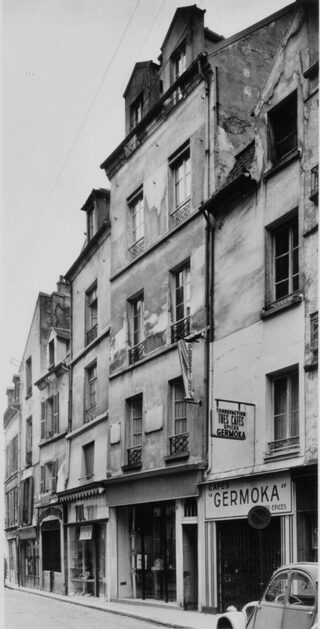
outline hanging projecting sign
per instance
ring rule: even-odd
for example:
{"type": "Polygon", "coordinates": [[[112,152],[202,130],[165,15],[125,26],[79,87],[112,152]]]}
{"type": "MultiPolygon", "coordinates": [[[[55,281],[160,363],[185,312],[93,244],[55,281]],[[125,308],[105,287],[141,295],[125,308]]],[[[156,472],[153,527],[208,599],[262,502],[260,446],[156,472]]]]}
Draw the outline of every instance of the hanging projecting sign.
{"type": "Polygon", "coordinates": [[[192,342],[187,342],[182,339],[177,342],[182,376],[184,385],[185,393],[185,398],[190,400],[194,400],[194,394],[192,386],[192,342]]]}
{"type": "Polygon", "coordinates": [[[250,511],[253,507],[262,506],[269,510],[271,515],[283,515],[292,512],[291,489],[291,483],[289,473],[279,473],[270,475],[214,481],[206,485],[205,498],[205,506],[206,518],[213,519],[223,519],[247,516],[250,511]]]}
{"type": "Polygon", "coordinates": [[[226,470],[226,460],[228,460],[228,469],[238,469],[241,467],[246,467],[254,464],[255,448],[255,404],[221,399],[216,399],[212,413],[211,428],[211,438],[212,456],[215,462],[215,470],[218,472],[226,470]],[[229,463],[232,462],[231,468],[229,463]]]}

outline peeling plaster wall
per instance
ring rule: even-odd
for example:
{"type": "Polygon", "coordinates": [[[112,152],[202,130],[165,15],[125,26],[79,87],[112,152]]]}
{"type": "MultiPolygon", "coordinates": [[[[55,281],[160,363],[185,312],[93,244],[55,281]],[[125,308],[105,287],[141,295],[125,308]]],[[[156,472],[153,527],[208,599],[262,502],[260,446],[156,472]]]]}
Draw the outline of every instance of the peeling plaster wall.
{"type": "Polygon", "coordinates": [[[156,123],[154,130],[139,148],[125,163],[111,180],[112,258],[112,275],[130,261],[131,229],[127,198],[143,184],[145,232],[145,249],[151,245],[168,232],[169,224],[169,214],[173,209],[171,173],[168,162],[169,157],[189,138],[192,164],[192,207],[194,211],[206,197],[204,190],[204,182],[205,176],[204,167],[198,168],[198,164],[205,164],[205,124],[207,109],[204,84],[202,82],[188,97],[187,101],[179,103],[176,109],[171,112],[166,122],[157,128],[156,123]]]}
{"type": "Polygon", "coordinates": [[[108,410],[108,378],[109,356],[109,339],[107,336],[73,365],[72,382],[72,431],[79,427],[84,423],[85,389],[85,372],[86,368],[96,361],[97,365],[96,413],[97,417],[108,410]]]}
{"type": "Polygon", "coordinates": [[[191,271],[191,331],[195,332],[203,328],[205,324],[204,297],[205,285],[204,250],[204,219],[200,216],[174,234],[162,244],[122,274],[111,283],[112,301],[112,319],[113,323],[111,336],[110,359],[110,374],[127,366],[128,323],[127,318],[127,300],[143,290],[144,294],[144,329],[146,341],[145,351],[148,353],[165,346],[169,342],[171,317],[170,312],[170,291],[169,287],[170,271],[189,258],[191,271]]]}
{"type": "Polygon", "coordinates": [[[272,22],[267,23],[256,30],[244,36],[213,54],[209,54],[208,59],[212,67],[217,67],[217,84],[216,123],[214,144],[215,160],[215,188],[219,189],[226,178],[234,163],[234,157],[254,136],[254,122],[251,114],[258,101],[261,89],[268,77],[278,48],[292,18],[292,13],[290,12],[272,22]]]}

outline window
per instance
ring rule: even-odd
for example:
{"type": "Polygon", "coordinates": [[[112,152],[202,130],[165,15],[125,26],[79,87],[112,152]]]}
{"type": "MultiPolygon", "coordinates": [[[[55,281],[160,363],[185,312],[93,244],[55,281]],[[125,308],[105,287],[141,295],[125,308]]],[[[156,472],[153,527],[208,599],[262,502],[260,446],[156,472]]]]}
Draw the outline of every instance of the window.
{"type": "Polygon", "coordinates": [[[90,480],[94,475],[94,442],[91,442],[83,446],[83,476],[79,480],[90,480]]]}
{"type": "MultiPolygon", "coordinates": [[[[174,53],[171,58],[172,78],[172,83],[174,83],[183,73],[186,69],[186,49],[184,41],[174,53]]],[[[173,96],[173,101],[175,105],[182,97],[181,87],[174,91],[173,96]]]]}
{"type": "Polygon", "coordinates": [[[26,421],[26,464],[27,466],[32,465],[32,417],[29,417],[26,421]]]}
{"type": "Polygon", "coordinates": [[[314,201],[318,199],[318,164],[311,169],[311,183],[310,198],[313,202],[314,201]]]}
{"type": "Polygon", "coordinates": [[[173,455],[185,453],[189,454],[189,435],[187,432],[187,405],[185,399],[185,391],[182,378],[179,378],[171,383],[171,402],[172,426],[173,436],[170,437],[170,455],[173,455]]]}
{"type": "Polygon", "coordinates": [[[11,439],[6,449],[6,475],[7,477],[14,473],[18,470],[18,435],[17,435],[11,439]]]}
{"type": "Polygon", "coordinates": [[[270,453],[281,450],[286,450],[296,447],[299,443],[299,381],[298,368],[287,373],[272,377],[273,397],[273,441],[269,443],[270,453]]]}
{"type": "Polygon", "coordinates": [[[174,210],[178,208],[189,200],[191,195],[191,163],[189,142],[187,142],[169,158],[169,165],[172,173],[173,191],[173,204],[174,210]]]}
{"type": "Polygon", "coordinates": [[[6,493],[6,518],[5,523],[6,527],[17,526],[18,524],[18,489],[14,488],[6,493]]]}
{"type": "Polygon", "coordinates": [[[97,288],[96,284],[86,292],[86,343],[87,345],[93,341],[97,336],[98,328],[97,323],[98,305],[97,288]]]}
{"type": "Polygon", "coordinates": [[[128,204],[130,216],[130,228],[131,232],[130,236],[131,240],[130,251],[133,258],[143,251],[144,247],[144,216],[143,195],[143,191],[141,187],[137,192],[128,199],[128,204]]]}
{"type": "Polygon", "coordinates": [[[143,406],[143,399],[142,395],[138,395],[128,401],[128,416],[127,439],[128,446],[127,450],[128,466],[141,466],[142,462],[142,428],[143,406]]]}
{"type": "Polygon", "coordinates": [[[288,595],[288,601],[289,605],[299,606],[314,607],[316,600],[316,594],[314,586],[310,579],[308,575],[297,572],[293,572],[291,575],[291,579],[290,588],[288,595]]]}
{"type": "Polygon", "coordinates": [[[318,312],[317,312],[310,315],[310,349],[317,351],[318,349],[318,312]]]}
{"type": "Polygon", "coordinates": [[[174,322],[171,329],[171,342],[175,342],[180,338],[184,338],[190,334],[190,265],[189,262],[173,273],[173,314],[174,322]]]}
{"type": "Polygon", "coordinates": [[[282,572],[273,579],[270,584],[265,595],[265,600],[273,603],[284,604],[286,594],[288,585],[288,572],[282,572]]]}
{"type": "Polygon", "coordinates": [[[142,91],[139,95],[131,105],[130,108],[130,130],[131,130],[142,120],[143,114],[143,93],[142,91]]]}
{"type": "Polygon", "coordinates": [[[47,439],[58,433],[59,433],[59,393],[58,393],[48,398],[46,401],[41,402],[41,440],[47,439]]]}
{"type": "Polygon", "coordinates": [[[97,364],[96,362],[86,368],[86,380],[85,395],[84,424],[90,421],[96,417],[97,389],[97,364]]]}
{"type": "Polygon", "coordinates": [[[43,550],[42,563],[43,563],[42,568],[47,571],[61,572],[61,544],[60,525],[59,520],[51,520],[43,522],[41,529],[42,537],[42,546],[43,550]]]}
{"type": "Polygon", "coordinates": [[[30,356],[26,361],[26,393],[27,397],[32,395],[32,359],[30,356]]]}
{"type": "Polygon", "coordinates": [[[144,343],[144,297],[142,293],[139,296],[129,302],[131,323],[129,321],[130,329],[130,341],[131,347],[129,350],[129,364],[132,364],[143,357],[144,343]]]}
{"type": "Polygon", "coordinates": [[[299,248],[298,225],[298,218],[297,216],[283,224],[272,231],[273,257],[273,291],[272,300],[277,300],[286,297],[299,289],[299,248]]]}
{"type": "Polygon", "coordinates": [[[92,238],[95,232],[94,217],[94,205],[91,205],[93,206],[89,208],[87,212],[87,241],[89,242],[92,238]]]}
{"type": "Polygon", "coordinates": [[[285,99],[278,105],[269,112],[270,153],[270,160],[274,163],[280,160],[293,150],[297,148],[297,94],[295,91],[285,99]]]}
{"type": "Polygon", "coordinates": [[[23,493],[22,516],[22,524],[32,524],[33,508],[33,477],[31,476],[23,481],[23,493]]]}
{"type": "Polygon", "coordinates": [[[58,460],[54,460],[48,462],[40,468],[41,473],[40,486],[40,493],[56,493],[57,484],[58,460]]]}
{"type": "Polygon", "coordinates": [[[55,364],[55,348],[54,339],[53,339],[49,342],[48,349],[48,355],[49,369],[53,367],[55,364]]]}

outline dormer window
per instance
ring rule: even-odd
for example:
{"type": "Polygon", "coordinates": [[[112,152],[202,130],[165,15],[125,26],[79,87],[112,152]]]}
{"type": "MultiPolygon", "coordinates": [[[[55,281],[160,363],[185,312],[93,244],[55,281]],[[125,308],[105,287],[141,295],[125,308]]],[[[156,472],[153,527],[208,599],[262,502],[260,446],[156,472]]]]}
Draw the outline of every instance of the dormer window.
{"type": "Polygon", "coordinates": [[[53,339],[49,342],[48,349],[48,365],[49,369],[53,367],[55,363],[55,350],[54,341],[53,339]]]}
{"type": "Polygon", "coordinates": [[[141,120],[142,120],[143,112],[143,92],[141,92],[131,105],[130,108],[130,128],[131,130],[136,127],[141,120]]]}
{"type": "MultiPolygon", "coordinates": [[[[186,69],[186,52],[185,41],[176,50],[172,56],[171,60],[172,76],[172,83],[174,83],[183,73],[186,69]]],[[[174,105],[182,98],[182,92],[180,87],[174,91],[173,95],[174,105]]]]}
{"type": "Polygon", "coordinates": [[[92,204],[92,206],[87,212],[87,236],[88,242],[91,240],[94,234],[94,207],[92,204]]]}

